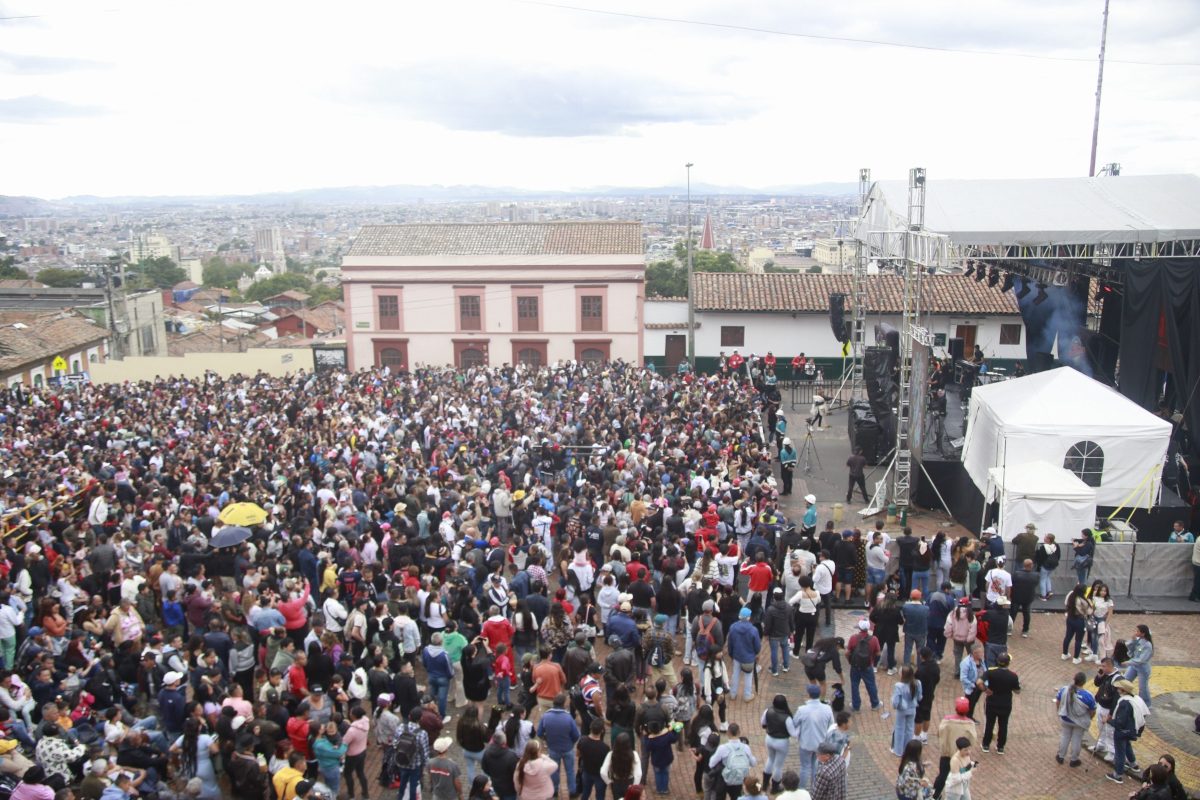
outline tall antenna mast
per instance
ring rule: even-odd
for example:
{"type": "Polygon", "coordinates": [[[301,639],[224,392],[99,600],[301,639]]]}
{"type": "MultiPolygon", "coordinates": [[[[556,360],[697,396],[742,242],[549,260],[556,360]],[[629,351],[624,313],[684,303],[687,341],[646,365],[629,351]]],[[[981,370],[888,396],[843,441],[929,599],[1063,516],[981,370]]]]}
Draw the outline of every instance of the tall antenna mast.
{"type": "Polygon", "coordinates": [[[1096,168],[1101,99],[1106,42],[1107,27],[1109,11],[1109,0],[1105,0],[1099,56],[1099,62],[1094,119],[1091,146],[1089,173],[1089,177],[1095,176],[1096,168]]]}

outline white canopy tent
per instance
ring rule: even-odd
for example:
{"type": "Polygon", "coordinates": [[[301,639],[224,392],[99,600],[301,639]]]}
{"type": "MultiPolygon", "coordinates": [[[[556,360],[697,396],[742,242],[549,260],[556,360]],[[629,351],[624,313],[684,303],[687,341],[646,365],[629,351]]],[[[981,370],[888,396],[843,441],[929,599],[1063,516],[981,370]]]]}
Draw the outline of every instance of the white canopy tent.
{"type": "Polygon", "coordinates": [[[1004,541],[1009,541],[1024,530],[1030,521],[1038,526],[1039,534],[1054,533],[1059,541],[1066,541],[1078,535],[1079,531],[1093,527],[1096,520],[1096,491],[1081,480],[1072,472],[1044,461],[1036,461],[1018,466],[995,467],[988,470],[988,481],[985,496],[988,503],[999,502],[999,514],[997,531],[1004,541]]]}
{"type": "Polygon", "coordinates": [[[981,492],[987,494],[990,470],[1041,461],[1067,468],[1094,490],[1096,505],[1149,508],[1157,502],[1161,485],[1161,475],[1172,426],[1106,386],[1067,366],[1061,368],[973,389],[962,460],[972,481],[981,492]]]}

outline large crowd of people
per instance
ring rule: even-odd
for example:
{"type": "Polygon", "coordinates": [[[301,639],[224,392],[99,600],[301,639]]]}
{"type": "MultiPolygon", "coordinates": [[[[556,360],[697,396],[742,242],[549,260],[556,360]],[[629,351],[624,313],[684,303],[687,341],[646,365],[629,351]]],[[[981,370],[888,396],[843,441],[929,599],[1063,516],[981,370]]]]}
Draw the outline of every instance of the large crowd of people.
{"type": "MultiPolygon", "coordinates": [[[[326,796],[499,800],[546,800],[557,795],[638,800],[649,787],[666,795],[677,757],[691,764],[697,796],[837,800],[846,796],[853,720],[864,687],[872,707],[894,717],[897,796],[969,798],[974,747],[1003,749],[1017,677],[1007,670],[1006,633],[1040,581],[1008,573],[999,539],[935,539],[819,527],[813,495],[793,521],[781,507],[795,459],[768,365],[666,375],[617,362],[600,364],[260,376],[81,386],[58,393],[10,389],[0,416],[0,463],[5,554],[0,571],[0,785],[14,800],[236,797],[273,800],[326,796]],[[806,703],[776,695],[752,732],[727,718],[732,705],[755,697],[766,652],[771,674],[802,668],[807,680],[806,703]],[[942,659],[951,643],[959,705],[935,727],[941,761],[936,779],[922,760],[942,659]],[[867,610],[847,642],[831,634],[834,600],[867,610]],[[874,679],[880,668],[898,676],[886,709],[874,679]],[[986,735],[976,741],[974,708],[985,695],[986,735]],[[827,673],[843,674],[849,668],[850,703],[827,673]],[[760,765],[749,742],[761,735],[769,757],[760,765]],[[800,770],[787,767],[798,741],[800,770]]],[[[1123,674],[1148,682],[1153,639],[1144,625],[1126,641],[1110,634],[1108,592],[1082,585],[1067,600],[1067,633],[1099,666],[1092,693],[1082,672],[1056,701],[1064,736],[1058,759],[1078,763],[1083,723],[1100,707],[1119,780],[1149,706],[1123,674]]],[[[1172,764],[1149,767],[1146,792],[1177,786],[1172,764]]]]}

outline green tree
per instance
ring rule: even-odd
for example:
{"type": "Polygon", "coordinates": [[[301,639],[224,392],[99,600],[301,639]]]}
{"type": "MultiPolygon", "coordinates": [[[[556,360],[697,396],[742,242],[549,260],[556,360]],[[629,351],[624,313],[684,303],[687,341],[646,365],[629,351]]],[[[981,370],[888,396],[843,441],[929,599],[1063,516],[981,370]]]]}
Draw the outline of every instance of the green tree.
{"type": "Polygon", "coordinates": [[[312,307],[331,300],[343,300],[343,289],[339,286],[330,286],[323,284],[313,284],[311,288],[306,290],[311,296],[307,303],[307,307],[312,307]]]}
{"type": "Polygon", "coordinates": [[[799,270],[791,269],[777,265],[774,260],[768,260],[763,266],[763,271],[766,273],[794,273],[799,272],[799,270]]]}
{"type": "Polygon", "coordinates": [[[254,266],[249,264],[241,263],[228,264],[223,258],[217,256],[208,260],[203,266],[203,285],[212,288],[222,288],[231,289],[236,287],[238,279],[245,275],[251,274],[254,270],[254,266]]]}
{"type": "Polygon", "coordinates": [[[308,270],[305,264],[289,256],[285,256],[286,266],[287,272],[297,274],[307,274],[308,270]]]}
{"type": "Polygon", "coordinates": [[[36,280],[52,288],[68,288],[79,287],[92,277],[86,272],[81,270],[54,268],[48,268],[40,271],[36,276],[36,280]]]}
{"type": "Polygon", "coordinates": [[[29,276],[25,271],[16,266],[15,257],[10,255],[0,260],[0,279],[15,279],[26,280],[29,276]]]}
{"type": "Polygon", "coordinates": [[[163,256],[154,258],[145,259],[127,270],[127,277],[132,283],[144,288],[152,288],[167,289],[187,280],[187,273],[168,257],[163,256]]]}
{"type": "Polygon", "coordinates": [[[297,289],[307,292],[311,286],[311,282],[306,276],[289,273],[285,273],[265,279],[254,284],[246,290],[243,297],[248,302],[257,302],[290,289],[297,289]]]}
{"type": "Polygon", "coordinates": [[[686,267],[682,266],[671,260],[665,260],[652,263],[646,269],[646,289],[648,297],[678,297],[687,295],[687,280],[686,267]]]}

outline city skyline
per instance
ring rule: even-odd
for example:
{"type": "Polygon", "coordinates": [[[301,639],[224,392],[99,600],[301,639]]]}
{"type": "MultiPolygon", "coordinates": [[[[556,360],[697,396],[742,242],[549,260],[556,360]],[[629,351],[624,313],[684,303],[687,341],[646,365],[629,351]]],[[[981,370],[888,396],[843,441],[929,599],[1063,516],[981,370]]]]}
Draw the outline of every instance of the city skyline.
{"type": "MultiPolygon", "coordinates": [[[[564,191],[605,186],[656,187],[680,185],[686,160],[701,183],[758,188],[853,180],[859,167],[871,167],[876,178],[903,178],[909,166],[924,165],[932,179],[1087,174],[1102,0],[962,4],[933,0],[899,8],[878,0],[866,2],[853,13],[814,3],[763,3],[746,9],[724,0],[595,3],[571,9],[553,3],[468,1],[426,7],[222,2],[186,8],[133,0],[101,8],[75,1],[47,5],[18,0],[0,5],[0,130],[10,154],[3,194],[55,199],[75,195],[241,195],[343,186],[469,185],[564,191]]],[[[1192,51],[1200,25],[1200,6],[1179,0],[1154,0],[1132,7],[1115,3],[1110,20],[1098,162],[1120,162],[1126,174],[1200,172],[1200,70],[1192,51]]]]}

